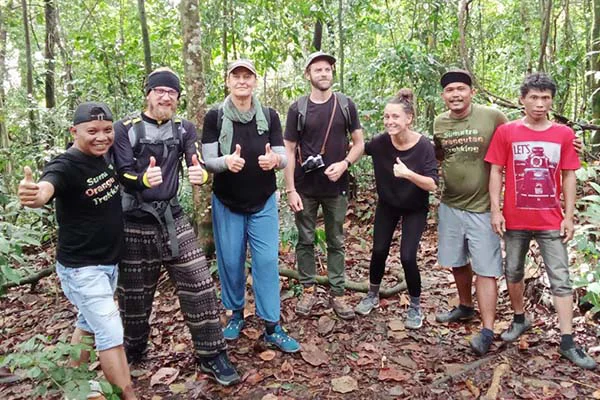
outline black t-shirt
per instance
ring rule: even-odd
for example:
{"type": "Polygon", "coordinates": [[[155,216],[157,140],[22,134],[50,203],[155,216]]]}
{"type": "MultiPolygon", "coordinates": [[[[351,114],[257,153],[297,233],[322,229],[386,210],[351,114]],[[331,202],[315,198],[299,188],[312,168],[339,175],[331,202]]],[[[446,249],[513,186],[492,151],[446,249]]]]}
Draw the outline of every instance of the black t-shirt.
{"type": "MultiPolygon", "coordinates": [[[[268,199],[276,190],[276,176],[274,170],[263,171],[258,164],[258,157],[265,154],[265,144],[270,143],[271,147],[283,145],[282,131],[280,119],[275,110],[269,108],[270,114],[270,124],[269,131],[259,136],[255,118],[245,124],[233,121],[234,134],[231,143],[230,154],[235,151],[236,144],[241,145],[241,156],[246,161],[243,168],[239,173],[234,173],[228,170],[214,175],[213,186],[213,192],[223,204],[235,212],[242,213],[254,213],[260,211],[268,199]]],[[[218,109],[212,109],[205,115],[202,138],[202,143],[206,144],[218,142],[220,134],[217,128],[218,109]]],[[[218,155],[222,156],[220,149],[218,155]]]]}
{"type": "MultiPolygon", "coordinates": [[[[296,162],[294,171],[295,187],[298,192],[311,197],[331,197],[343,194],[348,190],[348,175],[346,171],[337,182],[331,182],[324,172],[329,165],[344,160],[347,154],[349,141],[346,126],[346,122],[340,105],[338,101],[331,129],[328,137],[323,156],[325,167],[305,174],[301,166],[302,162],[309,156],[315,156],[319,154],[325,138],[334,102],[333,94],[327,102],[320,104],[315,103],[308,99],[307,114],[304,128],[304,132],[298,132],[297,127],[299,114],[296,101],[289,108],[286,122],[285,139],[297,143],[301,151],[296,153],[296,162]],[[300,152],[302,157],[297,157],[300,152]]],[[[356,107],[349,98],[350,133],[361,128],[356,107]]]]}
{"type": "Polygon", "coordinates": [[[421,175],[433,178],[436,183],[438,182],[437,163],[433,145],[425,136],[421,136],[418,142],[410,149],[403,151],[396,149],[392,143],[389,135],[385,133],[377,136],[365,144],[365,153],[372,157],[379,200],[389,205],[406,210],[428,210],[429,193],[408,180],[394,176],[393,169],[397,157],[412,171],[421,175]]]}
{"type": "Polygon", "coordinates": [[[57,260],[66,267],[78,267],[119,263],[123,242],[123,221],[119,185],[113,165],[106,162],[105,158],[87,155],[74,148],[70,149],[52,160],[45,166],[41,180],[49,182],[55,187],[56,215],[59,228],[58,237],[57,260]]]}

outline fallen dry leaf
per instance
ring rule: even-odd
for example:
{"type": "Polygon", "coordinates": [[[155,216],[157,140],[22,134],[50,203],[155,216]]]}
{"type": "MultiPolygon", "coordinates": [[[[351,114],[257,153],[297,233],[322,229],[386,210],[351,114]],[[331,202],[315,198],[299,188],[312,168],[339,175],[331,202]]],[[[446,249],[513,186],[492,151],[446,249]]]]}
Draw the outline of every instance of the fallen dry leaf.
{"type": "Polygon", "coordinates": [[[264,361],[269,361],[273,360],[276,356],[276,352],[272,350],[266,350],[259,354],[259,357],[264,361]]]}
{"type": "Polygon", "coordinates": [[[254,370],[250,372],[252,373],[247,374],[246,378],[243,381],[248,384],[253,386],[262,381],[265,378],[260,373],[255,370],[254,370]]]}
{"type": "Polygon", "coordinates": [[[329,358],[326,352],[320,349],[316,345],[312,344],[307,344],[302,346],[301,353],[301,357],[308,363],[314,366],[318,366],[322,364],[325,364],[329,362],[329,358]]]}
{"type": "Polygon", "coordinates": [[[378,379],[381,381],[387,381],[391,380],[399,382],[402,382],[408,379],[410,376],[409,374],[394,368],[382,368],[379,372],[378,379]]]}
{"type": "Polygon", "coordinates": [[[261,400],[278,400],[278,397],[276,395],[269,393],[262,397],[261,400]]]}
{"type": "Polygon", "coordinates": [[[600,390],[596,390],[596,391],[592,393],[593,400],[594,399],[600,399],[600,390]]]}
{"type": "Polygon", "coordinates": [[[178,384],[173,384],[169,385],[169,389],[172,393],[176,394],[180,394],[185,393],[188,391],[185,384],[181,383],[176,383],[178,384]]]}
{"type": "Polygon", "coordinates": [[[350,376],[346,375],[341,377],[332,379],[331,383],[333,391],[339,393],[346,394],[344,393],[349,393],[358,389],[358,384],[356,380],[350,376]]]}
{"type": "Polygon", "coordinates": [[[389,320],[388,327],[393,331],[401,331],[405,330],[404,322],[401,320],[399,319],[389,320]]]}
{"type": "Polygon", "coordinates": [[[245,336],[252,340],[257,340],[260,336],[261,334],[257,329],[253,328],[245,328],[247,329],[243,329],[242,332],[245,336]]]}
{"type": "Polygon", "coordinates": [[[527,341],[527,337],[528,336],[524,335],[520,337],[518,348],[519,346],[519,350],[524,351],[528,349],[529,348],[529,344],[527,341]]]}
{"type": "Polygon", "coordinates": [[[394,362],[398,364],[411,370],[415,370],[417,369],[417,365],[410,357],[404,356],[393,356],[389,358],[394,362]]]}
{"type": "Polygon", "coordinates": [[[292,365],[286,360],[287,361],[284,361],[279,371],[280,372],[275,373],[275,378],[281,381],[289,381],[293,380],[294,376],[294,370],[292,365]]]}
{"type": "Polygon", "coordinates": [[[151,377],[150,383],[150,387],[158,384],[162,384],[169,385],[174,382],[179,374],[179,370],[175,368],[162,367],[151,377]]]}
{"type": "Polygon", "coordinates": [[[318,330],[319,334],[324,335],[330,333],[333,329],[335,325],[335,320],[326,315],[324,315],[319,318],[318,323],[318,330]]]}
{"type": "Polygon", "coordinates": [[[178,343],[173,347],[173,351],[176,352],[184,352],[188,349],[188,345],[184,343],[178,343]]]}

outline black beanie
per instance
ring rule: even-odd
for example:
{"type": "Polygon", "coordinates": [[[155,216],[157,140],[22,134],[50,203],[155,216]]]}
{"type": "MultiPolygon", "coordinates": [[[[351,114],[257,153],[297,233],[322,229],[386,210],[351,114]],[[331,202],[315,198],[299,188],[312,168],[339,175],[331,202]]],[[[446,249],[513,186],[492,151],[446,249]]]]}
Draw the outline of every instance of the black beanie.
{"type": "Polygon", "coordinates": [[[180,80],[176,74],[170,71],[166,70],[162,70],[153,72],[147,77],[146,82],[144,89],[146,95],[153,89],[157,87],[162,86],[171,88],[175,90],[180,94],[181,92],[180,80]]]}

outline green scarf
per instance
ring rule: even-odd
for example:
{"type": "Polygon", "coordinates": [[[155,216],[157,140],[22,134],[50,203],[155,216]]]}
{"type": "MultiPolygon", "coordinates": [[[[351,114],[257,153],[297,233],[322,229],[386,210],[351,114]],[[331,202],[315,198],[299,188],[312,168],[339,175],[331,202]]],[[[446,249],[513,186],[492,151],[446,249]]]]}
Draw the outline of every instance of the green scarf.
{"type": "Polygon", "coordinates": [[[230,155],[232,150],[233,128],[233,122],[238,122],[244,124],[250,122],[256,115],[256,121],[258,134],[261,135],[268,131],[268,124],[262,108],[261,104],[255,95],[252,95],[252,107],[249,111],[241,112],[236,108],[231,99],[231,96],[227,96],[222,106],[223,110],[223,116],[221,129],[219,138],[220,150],[223,155],[230,155]]]}

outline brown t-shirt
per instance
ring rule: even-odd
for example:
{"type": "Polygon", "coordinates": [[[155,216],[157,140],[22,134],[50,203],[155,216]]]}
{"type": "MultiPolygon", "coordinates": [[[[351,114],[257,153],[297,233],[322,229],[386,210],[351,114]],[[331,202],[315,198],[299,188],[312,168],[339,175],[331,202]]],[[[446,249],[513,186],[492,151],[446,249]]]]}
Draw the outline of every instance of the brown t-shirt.
{"type": "Polygon", "coordinates": [[[356,107],[352,101],[348,98],[348,105],[350,117],[350,127],[347,133],[346,122],[338,100],[332,125],[325,147],[325,151],[322,155],[325,167],[309,172],[305,174],[301,166],[302,162],[310,156],[315,156],[319,154],[325,138],[334,103],[333,94],[327,102],[320,104],[315,103],[308,99],[306,120],[303,132],[298,132],[297,128],[299,116],[297,102],[292,103],[288,111],[284,138],[289,141],[298,143],[298,151],[297,151],[294,177],[296,190],[301,194],[311,197],[333,197],[348,192],[348,175],[346,171],[339,180],[335,182],[330,181],[323,171],[330,165],[345,159],[348,149],[348,134],[361,128],[356,107]]]}

